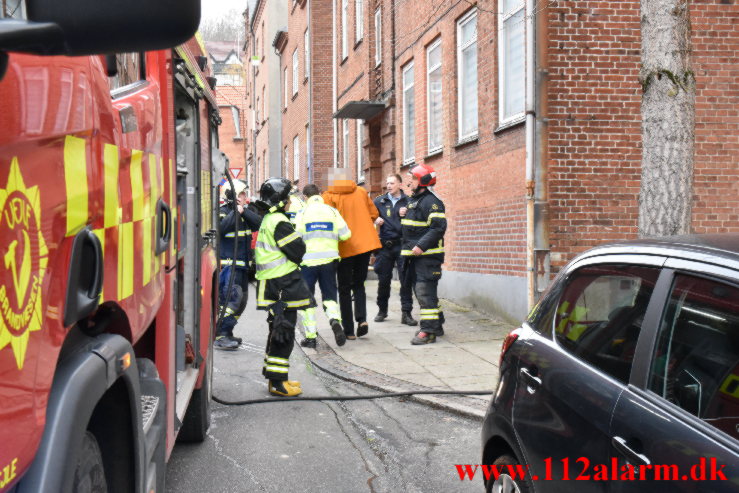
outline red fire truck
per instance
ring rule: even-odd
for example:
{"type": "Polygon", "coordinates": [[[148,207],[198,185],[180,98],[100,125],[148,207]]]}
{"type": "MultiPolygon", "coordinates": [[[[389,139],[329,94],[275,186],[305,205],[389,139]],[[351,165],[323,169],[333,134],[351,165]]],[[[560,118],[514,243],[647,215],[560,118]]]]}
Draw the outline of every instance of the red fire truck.
{"type": "Polygon", "coordinates": [[[203,440],[209,424],[212,339],[216,315],[217,276],[214,187],[226,166],[217,146],[218,109],[206,73],[206,60],[197,39],[191,39],[199,22],[200,0],[2,0],[0,20],[0,491],[24,492],[91,491],[164,491],[165,464],[176,439],[203,440]]]}

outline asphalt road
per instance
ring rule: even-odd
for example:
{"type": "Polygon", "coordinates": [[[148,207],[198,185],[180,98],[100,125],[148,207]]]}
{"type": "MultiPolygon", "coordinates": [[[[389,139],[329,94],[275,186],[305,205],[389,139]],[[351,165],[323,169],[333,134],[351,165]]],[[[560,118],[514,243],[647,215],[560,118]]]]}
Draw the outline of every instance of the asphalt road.
{"type": "MultiPolygon", "coordinates": [[[[201,444],[176,444],[168,465],[167,484],[168,492],[418,492],[484,492],[481,479],[460,481],[454,464],[478,463],[480,459],[480,422],[397,398],[367,401],[325,402],[291,402],[228,406],[212,403],[212,424],[206,441],[201,444]]],[[[268,397],[266,382],[261,375],[264,344],[267,332],[264,313],[253,311],[253,297],[235,333],[245,338],[241,349],[235,352],[217,351],[214,370],[213,393],[225,400],[241,400],[268,397]]],[[[332,377],[313,367],[297,345],[291,358],[290,380],[301,380],[304,396],[372,394],[376,391],[332,377]]]]}

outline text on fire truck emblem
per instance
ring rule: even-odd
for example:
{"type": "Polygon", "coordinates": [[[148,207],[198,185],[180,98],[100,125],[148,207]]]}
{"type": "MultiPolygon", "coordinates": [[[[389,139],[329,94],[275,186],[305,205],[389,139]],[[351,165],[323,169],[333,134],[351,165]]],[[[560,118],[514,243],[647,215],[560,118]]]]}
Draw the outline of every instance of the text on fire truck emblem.
{"type": "Polygon", "coordinates": [[[41,211],[40,196],[38,186],[26,187],[16,157],[11,162],[6,189],[0,189],[0,352],[10,343],[18,369],[22,369],[31,332],[40,330],[42,326],[42,304],[41,287],[48,261],[48,250],[42,234],[40,216],[41,211]]]}

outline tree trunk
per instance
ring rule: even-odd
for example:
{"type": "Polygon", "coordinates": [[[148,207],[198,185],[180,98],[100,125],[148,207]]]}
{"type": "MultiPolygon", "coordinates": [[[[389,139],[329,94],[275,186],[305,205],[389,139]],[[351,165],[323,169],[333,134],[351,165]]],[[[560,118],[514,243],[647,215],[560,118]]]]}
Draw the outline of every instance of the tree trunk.
{"type": "Polygon", "coordinates": [[[643,92],[641,109],[643,146],[642,159],[642,175],[639,202],[638,232],[640,236],[659,236],[690,233],[693,186],[694,129],[695,107],[695,78],[690,66],[690,22],[688,0],[641,0],[642,66],[640,76],[643,92]]]}

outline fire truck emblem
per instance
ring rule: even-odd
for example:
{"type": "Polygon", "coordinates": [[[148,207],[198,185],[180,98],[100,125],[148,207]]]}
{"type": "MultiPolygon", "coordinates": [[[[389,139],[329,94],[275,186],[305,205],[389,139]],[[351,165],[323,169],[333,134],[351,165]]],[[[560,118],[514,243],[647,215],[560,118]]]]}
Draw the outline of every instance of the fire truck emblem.
{"type": "Polygon", "coordinates": [[[26,187],[16,157],[11,162],[6,189],[0,189],[0,352],[10,343],[18,369],[22,369],[25,359],[30,333],[42,329],[42,310],[41,287],[48,260],[48,250],[42,234],[40,216],[41,210],[38,186],[26,187]]]}

